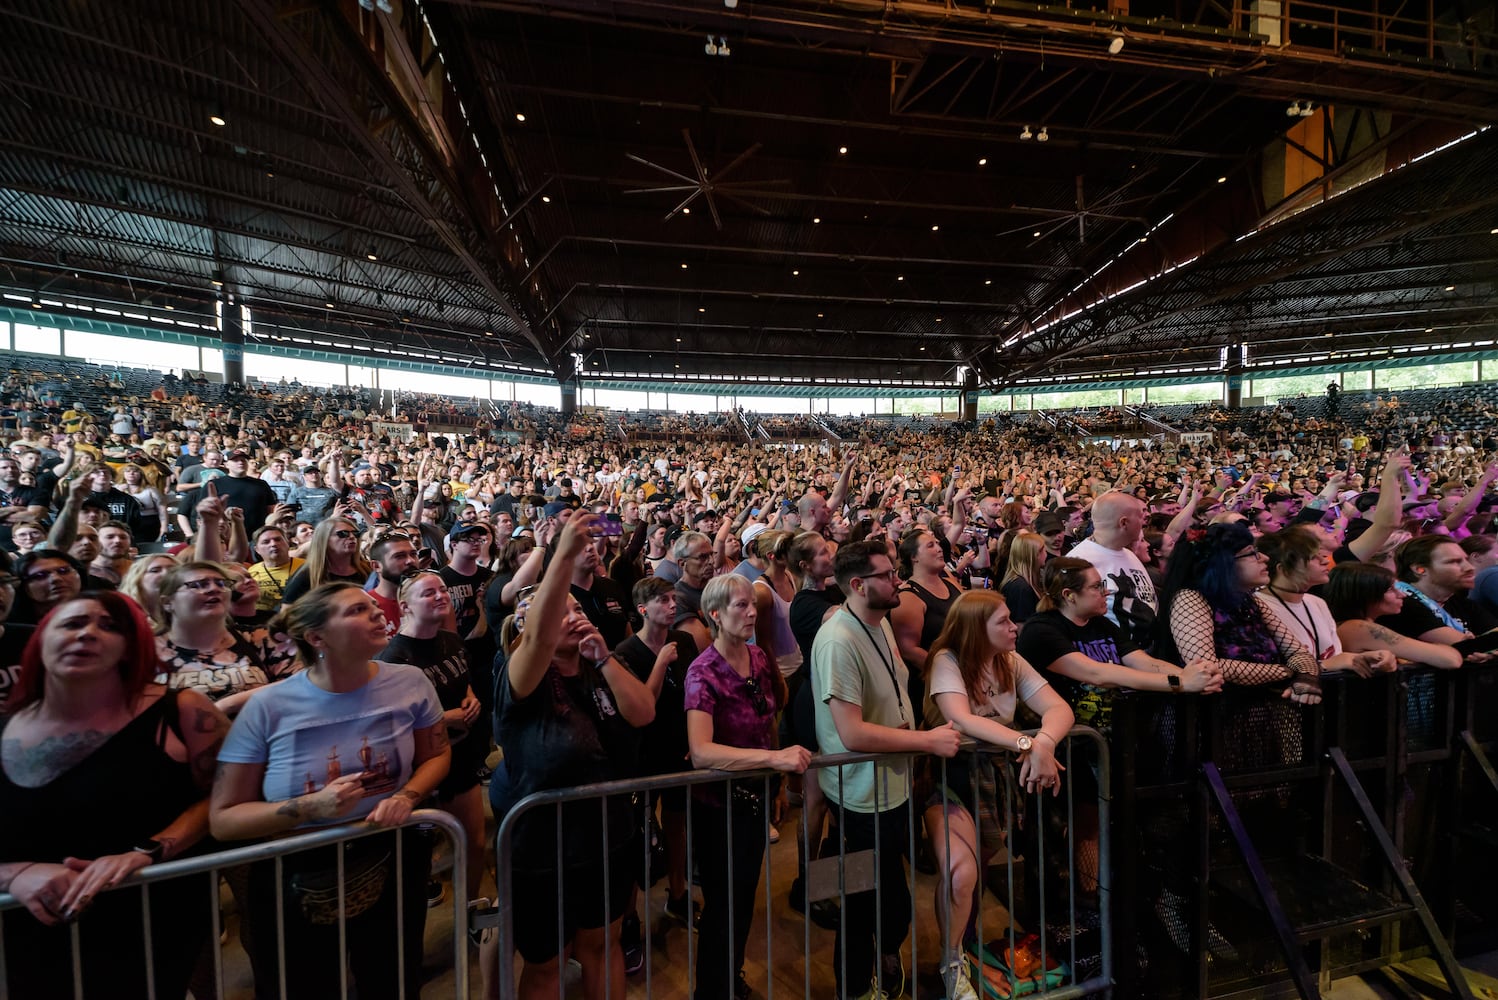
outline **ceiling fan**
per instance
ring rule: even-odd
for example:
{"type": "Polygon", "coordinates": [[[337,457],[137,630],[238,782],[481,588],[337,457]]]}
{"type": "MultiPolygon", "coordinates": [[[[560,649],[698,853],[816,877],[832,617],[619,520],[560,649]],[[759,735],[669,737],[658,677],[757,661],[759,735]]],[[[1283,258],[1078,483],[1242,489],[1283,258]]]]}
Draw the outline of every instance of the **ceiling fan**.
{"type": "Polygon", "coordinates": [[[682,133],[696,176],[692,177],[631,153],[626,155],[630,160],[658,171],[683,183],[625,190],[624,194],[642,194],[666,192],[687,194],[664,218],[668,221],[688,208],[700,197],[706,202],[717,229],[721,231],[723,226],[717,203],[718,198],[732,202],[760,215],[769,216],[771,212],[744,199],[757,194],[766,197],[774,197],[771,193],[754,190],[767,185],[787,185],[789,180],[755,181],[731,181],[724,179],[762,148],[762,143],[755,143],[714,174],[708,172],[696,150],[689,129],[683,129],[682,133]]]}

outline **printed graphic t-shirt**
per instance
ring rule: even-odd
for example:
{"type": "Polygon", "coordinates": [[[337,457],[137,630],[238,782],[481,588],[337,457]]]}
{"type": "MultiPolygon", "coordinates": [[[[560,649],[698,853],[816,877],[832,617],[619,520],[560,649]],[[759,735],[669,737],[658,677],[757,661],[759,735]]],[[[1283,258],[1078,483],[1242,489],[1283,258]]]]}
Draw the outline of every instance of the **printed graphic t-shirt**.
{"type": "Polygon", "coordinates": [[[266,802],[279,802],[316,791],[343,774],[362,772],[365,776],[363,799],[350,813],[328,821],[311,821],[302,826],[327,825],[365,818],[378,802],[401,788],[411,775],[416,730],[429,728],[442,720],[442,708],[436,691],[420,668],[379,662],[377,674],[356,691],[333,693],[316,686],[304,672],[255,692],[232,725],[218,759],[224,763],[266,764],[261,793],[266,802]]]}

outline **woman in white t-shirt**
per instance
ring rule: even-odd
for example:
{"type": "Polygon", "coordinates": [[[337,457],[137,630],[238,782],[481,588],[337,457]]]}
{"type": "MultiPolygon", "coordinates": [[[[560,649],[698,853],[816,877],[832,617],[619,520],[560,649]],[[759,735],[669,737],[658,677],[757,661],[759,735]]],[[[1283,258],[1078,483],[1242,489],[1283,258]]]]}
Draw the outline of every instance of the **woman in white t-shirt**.
{"type": "Polygon", "coordinates": [[[1345,652],[1337,631],[1337,623],[1325,601],[1310,590],[1328,583],[1330,557],[1313,533],[1316,529],[1296,525],[1259,538],[1255,545],[1269,560],[1270,584],[1261,594],[1263,607],[1317,658],[1322,672],[1350,670],[1362,677],[1394,670],[1398,667],[1395,655],[1387,650],[1364,652],[1345,652]]]}
{"type": "MultiPolygon", "coordinates": [[[[1059,792],[1061,767],[1054,751],[1073,726],[1073,711],[1029,663],[1015,652],[1018,630],[1001,595],[987,589],[961,593],[949,609],[943,628],[927,654],[925,717],[930,727],[952,723],[964,737],[1011,750],[1022,758],[1019,781],[1026,792],[1059,792]],[[1042,719],[1041,730],[1032,738],[1012,728],[1016,705],[1021,701],[1042,719]]],[[[965,752],[941,766],[933,795],[926,805],[925,820],[936,862],[948,878],[938,885],[935,908],[944,943],[942,971],[950,1000],[971,1000],[976,997],[963,960],[963,938],[977,903],[981,868],[1003,842],[997,802],[997,782],[992,755],[965,752]],[[982,823],[983,844],[973,817],[976,810],[982,823]]]]}

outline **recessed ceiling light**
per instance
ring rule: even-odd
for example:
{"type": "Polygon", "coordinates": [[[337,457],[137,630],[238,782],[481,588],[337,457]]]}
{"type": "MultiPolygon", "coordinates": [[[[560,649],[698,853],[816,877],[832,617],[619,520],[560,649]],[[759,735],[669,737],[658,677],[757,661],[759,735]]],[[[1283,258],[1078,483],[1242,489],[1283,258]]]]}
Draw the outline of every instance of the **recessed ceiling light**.
{"type": "Polygon", "coordinates": [[[676,369],[680,369],[681,367],[681,365],[680,364],[676,364],[675,367],[676,369]]]}
{"type": "Polygon", "coordinates": [[[925,345],[920,345],[919,350],[923,352],[927,349],[925,345]]]}
{"type": "Polygon", "coordinates": [[[1227,179],[1226,176],[1221,176],[1217,179],[1217,183],[1221,184],[1226,182],[1227,179]]]}
{"type": "Polygon", "coordinates": [[[943,321],[941,317],[936,317],[935,320],[936,323],[940,323],[943,321]]]}
{"type": "Polygon", "coordinates": [[[840,146],[838,150],[840,155],[846,155],[848,151],[848,147],[844,146],[840,146]]]}
{"type": "Polygon", "coordinates": [[[1037,238],[1041,237],[1041,231],[1036,231],[1032,232],[1032,237],[1037,238]]]}
{"type": "Polygon", "coordinates": [[[227,122],[225,117],[221,113],[213,112],[209,116],[210,122],[214,125],[220,127],[226,126],[227,122]]]}
{"type": "Polygon", "coordinates": [[[1455,290],[1456,286],[1452,285],[1445,286],[1445,291],[1450,292],[1455,290]]]}
{"type": "Polygon", "coordinates": [[[515,116],[516,121],[523,124],[526,120],[526,115],[518,111],[515,116]]]}
{"type": "Polygon", "coordinates": [[[978,166],[982,167],[987,165],[988,160],[985,156],[978,159],[978,166]]]}
{"type": "Polygon", "coordinates": [[[701,313],[705,313],[705,307],[698,307],[698,312],[701,313]]]}
{"type": "Polygon", "coordinates": [[[800,272],[799,269],[793,269],[793,273],[792,271],[793,276],[799,276],[800,272]]]}
{"type": "Polygon", "coordinates": [[[683,269],[688,269],[689,265],[685,262],[682,262],[680,266],[682,270],[683,269]]]}
{"type": "Polygon", "coordinates": [[[984,284],[986,286],[988,286],[992,284],[992,283],[991,279],[985,279],[984,284]]]}
{"type": "Polygon", "coordinates": [[[174,305],[170,303],[165,303],[164,308],[169,311],[174,311],[174,305]]]}
{"type": "Polygon", "coordinates": [[[377,252],[372,244],[367,251],[366,256],[367,260],[372,261],[377,261],[378,257],[377,252]]]}
{"type": "Polygon", "coordinates": [[[674,339],[676,343],[680,343],[682,342],[682,338],[678,337],[674,339]]]}
{"type": "Polygon", "coordinates": [[[932,225],[931,230],[932,232],[936,232],[939,231],[939,225],[932,225]]]}
{"type": "Polygon", "coordinates": [[[898,275],[897,277],[897,281],[902,281],[902,283],[905,279],[903,275],[898,275]]]}
{"type": "Polygon", "coordinates": [[[1498,235],[1498,228],[1494,228],[1490,230],[1490,234],[1493,235],[1498,235]]]}
{"type": "Polygon", "coordinates": [[[691,215],[691,208],[683,208],[682,210],[683,214],[687,215],[691,215]]]}
{"type": "Polygon", "coordinates": [[[820,312],[816,314],[818,318],[824,318],[824,313],[820,312]]]}
{"type": "Polygon", "coordinates": [[[541,199],[543,203],[548,204],[552,201],[549,196],[543,195],[541,199]]]}
{"type": "Polygon", "coordinates": [[[814,225],[815,224],[820,224],[822,218],[818,217],[814,217],[812,221],[814,225]]]}
{"type": "Polygon", "coordinates": [[[329,301],[324,304],[327,309],[331,309],[335,308],[335,302],[329,301]]]}

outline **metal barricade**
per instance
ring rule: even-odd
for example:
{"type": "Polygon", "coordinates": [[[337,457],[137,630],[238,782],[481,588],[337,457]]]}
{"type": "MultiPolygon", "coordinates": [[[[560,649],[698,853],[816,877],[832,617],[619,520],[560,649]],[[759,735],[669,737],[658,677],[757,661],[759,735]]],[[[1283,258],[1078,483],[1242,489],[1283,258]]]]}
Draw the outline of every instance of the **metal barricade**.
{"type": "MultiPolygon", "coordinates": [[[[715,918],[713,906],[762,926],[765,982],[755,991],[766,1000],[796,990],[805,998],[827,996],[838,983],[842,997],[901,993],[882,977],[928,976],[949,961],[963,961],[979,997],[988,1000],[1030,994],[1062,1000],[1107,991],[1112,985],[1110,770],[1108,745],[1095,730],[1077,726],[1056,752],[1065,769],[1060,799],[1020,792],[1009,753],[969,744],[952,761],[907,754],[814,755],[804,782],[822,779],[837,853],[818,859],[821,832],[802,822],[798,848],[804,869],[801,929],[785,928],[775,891],[776,852],[765,849],[780,772],[695,771],[538,792],[518,801],[499,824],[496,853],[499,888],[498,995],[516,995],[517,928],[537,954],[561,955],[575,923],[600,928],[629,907],[617,894],[634,892],[616,866],[647,874],[652,860],[646,818],[661,792],[686,795],[686,895],[694,894],[694,863],[714,889],[704,892],[704,926],[673,959],[658,958],[652,905],[661,896],[644,877],[643,978],[627,987],[634,996],[699,996],[698,951],[714,947],[709,967],[727,970],[722,997],[735,996],[735,973],[743,959],[729,929],[747,941],[753,927],[715,918]],[[922,849],[921,829],[938,857],[950,858],[969,827],[956,819],[959,799],[976,840],[977,868],[977,906],[967,926],[954,927],[953,869],[919,877],[913,860],[922,849]],[[873,813],[854,813],[845,792],[862,764],[873,766],[873,813]],[[813,928],[812,906],[823,899],[838,901],[835,938],[813,928]],[[579,922],[563,906],[581,897],[595,910],[579,922]],[[868,970],[847,967],[850,953],[874,957],[868,970]],[[983,907],[984,883],[1000,905],[983,907]],[[925,914],[937,914],[934,945],[925,914]],[[744,892],[755,894],[752,912],[745,906],[744,892]],[[987,784],[977,778],[988,769],[995,777],[987,784]],[[947,778],[960,769],[968,784],[947,778]]],[[[604,934],[602,958],[606,969],[620,944],[604,934]]],[[[623,1000],[607,974],[602,982],[604,1000],[623,1000]]],[[[911,980],[906,996],[928,995],[911,980]]],[[[565,996],[564,975],[557,974],[557,995],[565,996]]]]}
{"type": "MultiPolygon", "coordinates": [[[[141,921],[139,944],[143,947],[145,987],[117,979],[85,992],[85,978],[97,982],[100,971],[118,977],[118,970],[87,969],[79,925],[88,921],[88,912],[69,925],[73,1000],[110,1000],[123,996],[141,996],[157,1000],[157,945],[176,925],[160,926],[163,916],[182,918],[182,914],[153,913],[152,896],[199,880],[209,900],[212,994],[194,992],[198,1000],[226,996],[224,951],[221,944],[220,875],[261,865],[274,879],[276,997],[288,997],[288,987],[304,970],[289,966],[287,958],[286,904],[293,902],[283,888],[287,858],[312,850],[336,848],[336,885],[325,888],[329,913],[336,912],[338,954],[348,956],[348,896],[359,891],[357,879],[351,880],[345,868],[346,846],[380,835],[393,839],[396,996],[406,999],[407,949],[405,862],[430,849],[412,842],[430,828],[444,832],[452,850],[453,998],[468,999],[468,901],[466,897],[467,841],[460,822],[447,812],[423,809],[413,812],[405,824],[395,829],[364,823],[341,825],[275,840],[147,866],[107,895],[139,892],[141,921]]],[[[21,970],[37,956],[8,954],[0,933],[0,997],[7,996],[11,969],[21,970]]],[[[11,920],[35,921],[15,897],[0,892],[0,931],[11,920]]],[[[348,1000],[350,987],[346,960],[339,966],[337,994],[321,994],[348,1000]]],[[[419,885],[425,886],[428,868],[421,866],[419,885]]],[[[430,1000],[434,994],[428,989],[422,993],[430,1000]]],[[[257,984],[263,996],[266,985],[257,984]]]]}
{"type": "Polygon", "coordinates": [[[1119,754],[1114,793],[1118,851],[1118,974],[1123,995],[1192,996],[1256,995],[1290,985],[1304,998],[1323,994],[1332,980],[1430,954],[1457,996],[1470,995],[1450,945],[1458,915],[1475,916],[1461,901],[1473,898],[1475,883],[1454,860],[1461,845],[1457,801],[1472,801],[1472,813],[1494,816],[1498,788],[1472,788],[1482,771],[1460,754],[1463,711],[1470,727],[1484,725],[1473,694],[1484,672],[1409,668],[1369,678],[1334,673],[1323,676],[1324,700],[1317,708],[1298,708],[1270,688],[1231,687],[1211,700],[1127,692],[1115,695],[1112,716],[1114,745],[1131,749],[1119,754]]]}

